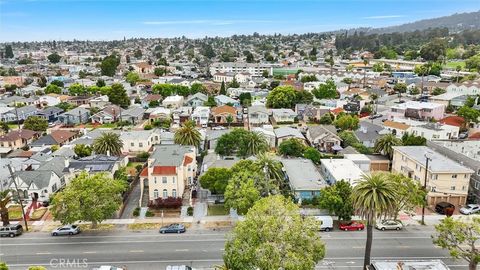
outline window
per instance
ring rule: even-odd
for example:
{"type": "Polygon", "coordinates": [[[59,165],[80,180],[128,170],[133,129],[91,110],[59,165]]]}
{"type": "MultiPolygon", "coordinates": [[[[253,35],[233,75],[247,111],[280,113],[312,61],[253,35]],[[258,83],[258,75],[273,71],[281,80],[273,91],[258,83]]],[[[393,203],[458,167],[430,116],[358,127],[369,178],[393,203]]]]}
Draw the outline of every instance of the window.
{"type": "Polygon", "coordinates": [[[162,183],[166,184],[167,182],[167,177],[162,177],[162,183]]]}
{"type": "Polygon", "coordinates": [[[153,195],[155,200],[157,198],[159,197],[159,193],[158,189],[155,189],[153,194],[155,195],[153,195]]]}
{"type": "Polygon", "coordinates": [[[157,184],[157,179],[158,178],[154,177],[154,184],[157,184]]]}
{"type": "Polygon", "coordinates": [[[176,176],[172,177],[172,180],[174,184],[176,180],[175,177],[176,176]]]}
{"type": "Polygon", "coordinates": [[[438,178],[438,174],[432,174],[431,177],[432,180],[437,180],[438,178]]]}
{"type": "Polygon", "coordinates": [[[164,189],[163,192],[163,198],[167,198],[168,197],[168,193],[167,189],[164,189]]]}
{"type": "Polygon", "coordinates": [[[134,145],[134,142],[131,142],[131,146],[134,147],[135,143],[134,145]]]}
{"type": "Polygon", "coordinates": [[[420,167],[417,163],[416,166],[416,170],[420,170],[421,172],[420,167]]]}
{"type": "Polygon", "coordinates": [[[450,190],[451,189],[453,192],[455,190],[455,186],[451,186],[450,190]]]}
{"type": "Polygon", "coordinates": [[[465,191],[466,190],[466,186],[462,186],[462,191],[465,191]]]}
{"type": "Polygon", "coordinates": [[[188,171],[191,171],[191,166],[188,166],[188,171]]]}
{"type": "Polygon", "coordinates": [[[143,143],[140,142],[139,145],[139,147],[143,147],[143,143]]]}
{"type": "Polygon", "coordinates": [[[176,189],[173,189],[172,192],[172,197],[177,197],[177,194],[176,189]]]}
{"type": "Polygon", "coordinates": [[[420,178],[417,176],[414,177],[414,178],[416,181],[420,181],[420,178]]]}
{"type": "Polygon", "coordinates": [[[456,179],[457,178],[457,174],[454,174],[453,173],[452,178],[456,179]]]}
{"type": "Polygon", "coordinates": [[[436,187],[432,187],[431,190],[432,192],[436,192],[436,187]]]}
{"type": "Polygon", "coordinates": [[[52,192],[56,192],[57,188],[57,184],[56,183],[52,185],[52,192]]]}
{"type": "Polygon", "coordinates": [[[402,154],[402,159],[403,161],[407,161],[407,157],[403,155],[402,154]]]}
{"type": "Polygon", "coordinates": [[[65,179],[62,177],[60,180],[61,187],[62,186],[66,185],[65,184],[65,179]]]}
{"type": "Polygon", "coordinates": [[[465,174],[464,177],[466,179],[468,179],[468,174],[465,174]]]}

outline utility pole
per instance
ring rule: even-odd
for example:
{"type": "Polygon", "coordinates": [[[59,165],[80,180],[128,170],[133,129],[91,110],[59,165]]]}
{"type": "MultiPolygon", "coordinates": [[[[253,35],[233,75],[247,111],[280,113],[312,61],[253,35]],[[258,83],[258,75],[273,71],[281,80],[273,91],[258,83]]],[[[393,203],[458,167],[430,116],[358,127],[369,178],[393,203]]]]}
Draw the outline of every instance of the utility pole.
{"type": "Polygon", "coordinates": [[[22,212],[22,216],[24,221],[26,231],[28,231],[28,226],[26,218],[25,211],[23,205],[22,200],[20,197],[20,191],[19,191],[17,183],[14,175],[13,170],[10,163],[9,165],[8,163],[8,167],[10,174],[10,175],[14,183],[18,198],[21,208],[22,212]]]}
{"type": "MultiPolygon", "coordinates": [[[[426,164],[424,178],[423,188],[426,192],[427,183],[428,169],[429,161],[431,161],[431,160],[426,154],[425,156],[426,160],[426,164]]],[[[422,205],[422,217],[421,224],[423,225],[425,224],[424,220],[425,212],[425,207],[427,203],[427,195],[425,195],[423,207],[422,205]]],[[[428,192],[427,193],[428,195],[428,192]]]]}

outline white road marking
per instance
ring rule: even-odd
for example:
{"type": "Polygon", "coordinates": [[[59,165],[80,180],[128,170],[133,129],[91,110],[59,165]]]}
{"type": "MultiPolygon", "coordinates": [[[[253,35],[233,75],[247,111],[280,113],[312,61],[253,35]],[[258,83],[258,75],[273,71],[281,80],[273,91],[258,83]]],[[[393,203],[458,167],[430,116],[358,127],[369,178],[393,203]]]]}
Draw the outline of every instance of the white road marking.
{"type": "Polygon", "coordinates": [[[52,253],[49,252],[40,252],[35,254],[39,255],[48,255],[52,253]]]}
{"type": "Polygon", "coordinates": [[[145,251],[141,250],[131,250],[128,252],[135,253],[142,253],[145,251]]]}
{"type": "Polygon", "coordinates": [[[86,251],[82,253],[86,254],[94,254],[98,252],[95,251],[86,251]]]}
{"type": "Polygon", "coordinates": [[[177,249],[174,251],[179,252],[187,252],[190,250],[188,249],[177,249]]]}

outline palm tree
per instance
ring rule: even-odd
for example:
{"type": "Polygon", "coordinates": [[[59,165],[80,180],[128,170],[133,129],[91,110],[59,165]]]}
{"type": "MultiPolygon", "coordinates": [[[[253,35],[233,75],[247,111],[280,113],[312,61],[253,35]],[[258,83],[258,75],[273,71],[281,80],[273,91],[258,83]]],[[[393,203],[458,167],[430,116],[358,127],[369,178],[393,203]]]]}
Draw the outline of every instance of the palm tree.
{"type": "Polygon", "coordinates": [[[106,132],[101,135],[101,136],[94,140],[93,147],[95,153],[109,155],[118,156],[122,153],[123,143],[121,139],[120,140],[120,135],[112,132],[106,132]]]}
{"type": "Polygon", "coordinates": [[[229,129],[231,124],[234,120],[234,119],[232,115],[228,115],[225,120],[226,120],[226,121],[228,124],[229,129]]]}
{"type": "Polygon", "coordinates": [[[9,225],[9,215],[7,205],[10,202],[11,198],[10,194],[10,190],[5,190],[0,192],[0,214],[3,225],[4,226],[9,225]]]}
{"type": "Polygon", "coordinates": [[[274,155],[269,153],[261,153],[256,156],[257,157],[256,164],[259,168],[263,170],[266,178],[272,180],[273,184],[279,189],[283,191],[285,188],[284,174],[282,168],[282,164],[278,160],[274,159],[274,155]]]}
{"type": "Polygon", "coordinates": [[[268,149],[268,145],[267,141],[263,135],[264,134],[262,134],[258,132],[249,132],[248,136],[244,139],[245,141],[245,151],[244,156],[246,157],[259,154],[264,152],[268,149]]]}
{"type": "Polygon", "coordinates": [[[201,140],[201,135],[199,131],[195,128],[195,123],[192,121],[186,121],[183,126],[176,131],[174,137],[174,141],[176,144],[185,145],[192,145],[196,147],[199,147],[201,140]]]}
{"type": "Polygon", "coordinates": [[[373,237],[373,227],[376,220],[385,217],[392,216],[395,208],[396,189],[394,182],[387,178],[389,174],[379,173],[375,173],[371,175],[364,175],[362,180],[358,181],[352,192],[352,200],[358,215],[367,221],[367,237],[365,249],[364,264],[364,269],[370,265],[370,260],[373,237]]]}
{"type": "Polygon", "coordinates": [[[457,76],[456,81],[457,85],[459,81],[459,73],[462,69],[462,66],[458,65],[456,67],[457,76]]]}
{"type": "Polygon", "coordinates": [[[399,139],[393,134],[387,134],[382,136],[375,142],[374,149],[374,151],[378,153],[382,153],[384,155],[388,155],[391,160],[393,156],[393,147],[402,145],[402,141],[399,139]]]}
{"type": "Polygon", "coordinates": [[[368,63],[369,65],[369,60],[365,58],[364,60],[363,58],[364,70],[364,75],[363,86],[365,89],[366,85],[366,70],[368,63]]]}
{"type": "Polygon", "coordinates": [[[370,95],[370,99],[374,102],[375,106],[375,113],[373,114],[376,114],[378,110],[378,105],[377,101],[378,99],[378,95],[374,93],[370,95]]]}

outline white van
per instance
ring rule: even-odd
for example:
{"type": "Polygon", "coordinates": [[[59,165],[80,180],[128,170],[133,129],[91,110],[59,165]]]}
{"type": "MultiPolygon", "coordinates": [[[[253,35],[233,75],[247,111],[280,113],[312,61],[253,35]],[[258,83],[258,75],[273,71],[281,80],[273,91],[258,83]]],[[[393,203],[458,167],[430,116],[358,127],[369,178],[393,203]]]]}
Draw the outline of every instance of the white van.
{"type": "Polygon", "coordinates": [[[320,229],[320,230],[324,231],[328,231],[326,232],[333,230],[333,218],[330,216],[315,216],[314,218],[319,221],[321,222],[320,229]]]}

